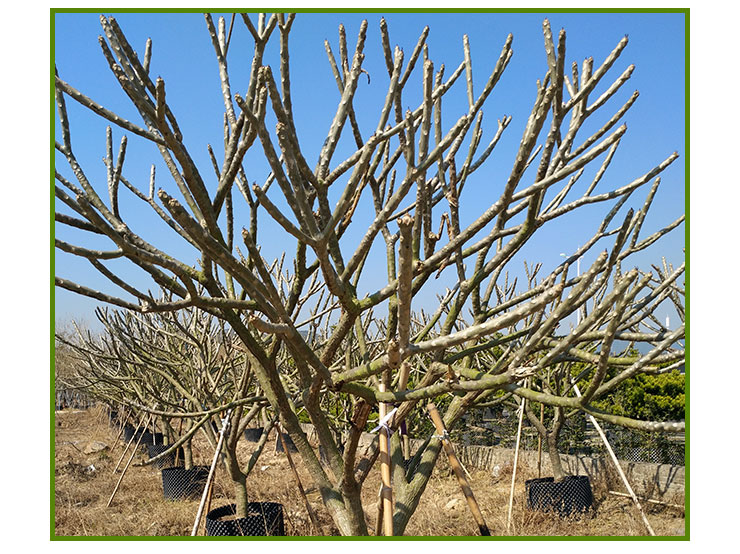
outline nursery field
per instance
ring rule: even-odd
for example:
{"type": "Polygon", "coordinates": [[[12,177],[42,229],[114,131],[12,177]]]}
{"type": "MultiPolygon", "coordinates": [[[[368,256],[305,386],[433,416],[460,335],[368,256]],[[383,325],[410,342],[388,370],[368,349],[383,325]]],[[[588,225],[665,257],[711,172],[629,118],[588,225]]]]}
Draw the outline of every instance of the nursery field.
{"type": "MultiPolygon", "coordinates": [[[[53,534],[57,536],[189,536],[200,501],[169,501],[163,499],[161,473],[153,467],[140,465],[145,454],[138,455],[128,470],[110,507],[105,507],[121,475],[112,471],[124,450],[101,408],[56,411],[55,444],[53,534]]],[[[512,468],[506,467],[495,477],[489,472],[470,468],[471,486],[492,535],[547,536],[624,536],[645,535],[645,529],[630,499],[609,494],[605,483],[592,482],[596,510],[592,515],[570,518],[526,510],[524,480],[537,477],[536,470],[520,466],[517,473],[512,529],[507,533],[506,524],[512,468]]],[[[248,479],[249,500],[283,503],[286,536],[338,535],[297,454],[293,456],[302,484],[319,519],[321,531],[315,529],[310,520],[285,454],[276,452],[274,431],[263,453],[248,479]]],[[[441,456],[432,478],[406,530],[409,536],[475,536],[479,533],[456,479],[441,456]]],[[[684,510],[671,506],[646,504],[647,515],[656,535],[675,536],[684,534],[684,510]]],[[[379,469],[374,468],[363,488],[368,528],[374,530],[380,481],[379,469]]],[[[211,505],[212,509],[231,502],[229,478],[218,467],[211,505]]],[[[193,447],[195,464],[210,465],[213,449],[202,436],[195,436],[193,447]]],[[[245,459],[256,445],[241,439],[240,449],[245,459]]],[[[203,522],[199,534],[205,534],[203,522]]]]}

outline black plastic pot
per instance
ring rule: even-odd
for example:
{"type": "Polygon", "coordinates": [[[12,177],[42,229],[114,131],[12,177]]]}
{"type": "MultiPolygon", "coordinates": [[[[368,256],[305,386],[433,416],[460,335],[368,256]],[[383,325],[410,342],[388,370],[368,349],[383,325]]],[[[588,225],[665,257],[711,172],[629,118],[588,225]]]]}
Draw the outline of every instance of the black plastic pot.
{"type": "MultiPolygon", "coordinates": [[[[290,452],[298,452],[298,450],[294,443],[288,434],[283,433],[282,436],[285,441],[287,448],[290,452]]],[[[284,452],[283,445],[279,435],[276,440],[277,441],[276,452],[284,452]]]]}
{"type": "Polygon", "coordinates": [[[261,426],[258,428],[248,428],[244,430],[244,436],[247,441],[252,442],[257,442],[259,441],[264,430],[261,426]]]}
{"type": "Polygon", "coordinates": [[[145,445],[163,444],[164,440],[164,436],[163,433],[157,433],[153,434],[149,431],[141,429],[137,431],[136,428],[129,424],[124,426],[123,437],[124,441],[127,442],[134,438],[134,442],[138,441],[140,445],[147,446],[145,445]],[[141,440],[139,441],[140,436],[141,440]]]}
{"type": "Polygon", "coordinates": [[[223,506],[210,511],[206,516],[206,536],[285,536],[282,504],[270,502],[251,502],[247,504],[248,517],[240,518],[225,520],[220,519],[236,514],[236,505],[232,504],[223,506]]]}
{"type": "MultiPolygon", "coordinates": [[[[184,455],[182,448],[178,448],[177,452],[179,452],[179,456],[176,456],[176,451],[174,451],[163,457],[153,464],[154,467],[161,469],[175,466],[175,458],[178,458],[177,467],[183,465],[184,455]]],[[[148,457],[153,458],[169,449],[170,445],[155,444],[157,445],[147,445],[148,457]]]]}
{"type": "Polygon", "coordinates": [[[164,437],[163,433],[156,433],[152,434],[151,432],[147,431],[142,433],[142,437],[140,443],[140,444],[145,445],[161,445],[164,441],[164,437]]]}
{"type": "Polygon", "coordinates": [[[201,496],[205,487],[209,472],[209,466],[196,466],[191,469],[187,470],[182,467],[170,467],[162,469],[163,494],[165,499],[174,500],[195,499],[201,496]]]}
{"type": "Polygon", "coordinates": [[[128,442],[134,435],[136,431],[135,427],[129,424],[125,424],[124,426],[123,433],[123,437],[124,441],[128,442]]]}
{"type": "Polygon", "coordinates": [[[567,476],[561,481],[555,482],[553,477],[549,477],[529,480],[525,482],[528,509],[547,512],[556,512],[562,516],[568,516],[583,513],[593,509],[594,499],[588,476],[567,476]]]}

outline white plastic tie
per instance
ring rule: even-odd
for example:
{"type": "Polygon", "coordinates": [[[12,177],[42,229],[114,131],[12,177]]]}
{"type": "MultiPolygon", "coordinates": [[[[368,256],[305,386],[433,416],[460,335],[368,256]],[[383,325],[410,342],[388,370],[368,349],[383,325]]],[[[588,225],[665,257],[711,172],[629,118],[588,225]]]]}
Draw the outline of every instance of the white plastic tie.
{"type": "Polygon", "coordinates": [[[395,408],[389,412],[385,417],[380,420],[378,424],[371,432],[375,433],[381,429],[385,429],[388,434],[392,434],[389,424],[398,408],[395,408]]]}
{"type": "Polygon", "coordinates": [[[438,439],[442,441],[446,440],[449,441],[450,439],[449,435],[447,430],[445,428],[442,435],[438,435],[436,434],[432,435],[432,438],[434,438],[438,439]]]}

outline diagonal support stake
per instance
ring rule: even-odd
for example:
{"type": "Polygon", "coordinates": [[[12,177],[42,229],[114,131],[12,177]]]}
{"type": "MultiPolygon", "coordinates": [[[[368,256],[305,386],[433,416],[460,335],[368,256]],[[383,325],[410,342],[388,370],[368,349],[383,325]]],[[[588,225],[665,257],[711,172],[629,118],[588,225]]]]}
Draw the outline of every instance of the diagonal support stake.
{"type": "Polygon", "coordinates": [[[519,410],[519,414],[517,435],[514,458],[509,500],[507,518],[507,533],[511,533],[511,527],[513,508],[513,504],[517,471],[523,421],[526,399],[522,398],[519,410]]]}
{"type": "Polygon", "coordinates": [[[125,425],[125,421],[127,421],[128,417],[130,414],[130,410],[127,406],[125,414],[120,421],[122,422],[119,426],[118,424],[119,429],[118,433],[115,439],[113,445],[117,444],[123,433],[125,425]]]}
{"type": "Polygon", "coordinates": [[[205,505],[210,496],[209,494],[215,474],[217,464],[227,430],[229,426],[232,409],[229,409],[223,422],[218,442],[216,447],[203,493],[196,516],[196,518],[191,532],[191,536],[196,536],[205,505]]]}
{"type": "MultiPolygon", "coordinates": [[[[114,475],[115,474],[134,440],[137,436],[141,437],[139,431],[142,427],[142,424],[144,424],[144,429],[148,423],[144,423],[146,416],[145,414],[139,422],[131,438],[126,445],[116,465],[113,470],[114,475]]],[[[138,440],[137,442],[137,448],[138,446],[138,440]]]]}
{"type": "MultiPolygon", "coordinates": [[[[135,456],[139,445],[143,437],[143,433],[140,434],[129,459],[127,463],[122,471],[121,475],[110,497],[106,507],[110,507],[113,500],[121,484],[123,479],[135,456]]],[[[144,427],[150,422],[148,420],[144,427]]],[[[136,436],[135,434],[131,441],[136,436]]],[[[150,415],[150,420],[152,417],[150,415]]]]}
{"type": "Polygon", "coordinates": [[[448,456],[450,465],[454,472],[458,480],[471,512],[479,528],[481,536],[490,536],[490,532],[486,524],[468,481],[456,455],[453,448],[441,417],[434,403],[430,403],[427,407],[431,418],[438,434],[441,438],[444,450],[448,456]]]}
{"type": "MultiPolygon", "coordinates": [[[[382,518],[383,523],[382,527],[384,536],[394,536],[393,523],[393,494],[391,480],[390,437],[390,430],[386,422],[389,417],[392,417],[393,412],[389,413],[387,403],[379,403],[379,416],[380,420],[379,431],[379,443],[381,479],[382,483],[381,492],[381,501],[378,508],[383,511],[378,513],[382,518]]],[[[386,384],[382,383],[378,386],[381,393],[386,391],[386,384]]]]}
{"type": "MultiPolygon", "coordinates": [[[[589,419],[594,426],[603,442],[614,464],[621,479],[640,514],[643,522],[650,535],[655,537],[655,533],[651,526],[641,505],[628,480],[614,452],[613,451],[607,438],[601,427],[592,415],[588,414],[589,419]]],[[[577,396],[581,398],[581,393],[576,383],[574,383],[574,390],[577,396]]]]}

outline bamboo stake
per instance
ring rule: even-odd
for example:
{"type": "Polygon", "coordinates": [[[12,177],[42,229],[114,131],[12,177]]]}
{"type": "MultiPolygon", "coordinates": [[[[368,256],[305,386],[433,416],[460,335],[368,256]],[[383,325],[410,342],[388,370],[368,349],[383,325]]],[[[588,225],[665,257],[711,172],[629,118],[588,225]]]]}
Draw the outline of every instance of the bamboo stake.
{"type": "MultiPolygon", "coordinates": [[[[541,476],[542,456],[542,437],[538,432],[538,478],[542,477],[541,476]]],[[[544,405],[545,404],[541,403],[540,416],[540,424],[543,424],[544,418],[544,405]]]]}
{"type": "MultiPolygon", "coordinates": [[[[215,484],[211,484],[208,489],[208,493],[204,513],[208,514],[210,511],[211,504],[214,488],[215,490],[215,484]]],[[[214,482],[215,480],[215,471],[214,473],[214,482]]]]}
{"type": "MultiPolygon", "coordinates": [[[[176,450],[175,457],[174,466],[177,467],[178,465],[181,447],[176,450]]],[[[184,421],[184,418],[181,418],[178,430],[178,440],[182,435],[182,429],[184,421]]]]}
{"type": "MultiPolygon", "coordinates": [[[[214,488],[215,490],[215,483],[213,483],[208,487],[207,492],[207,496],[206,505],[204,509],[204,513],[208,514],[210,511],[211,504],[214,488]]],[[[216,466],[216,471],[214,471],[214,482],[215,480],[215,475],[217,470],[216,466]]]]}
{"type": "MultiPolygon", "coordinates": [[[[400,426],[401,442],[403,457],[405,461],[409,460],[411,458],[410,443],[406,422],[404,420],[400,426]]],[[[398,391],[401,392],[407,390],[408,381],[410,373],[411,366],[408,361],[404,361],[401,365],[398,384],[398,391]]]]}
{"type": "MultiPolygon", "coordinates": [[[[110,507],[113,499],[115,496],[122,482],[122,481],[136,454],[136,451],[143,437],[143,434],[140,434],[135,446],[127,463],[122,471],[121,475],[110,497],[106,507],[110,507]]],[[[135,434],[131,441],[137,435],[135,434]]],[[[145,425],[148,425],[148,420],[147,422],[145,425]]],[[[150,414],[150,419],[152,417],[150,414]]]]}
{"type": "MultiPolygon", "coordinates": [[[[204,488],[204,493],[207,492],[207,497],[205,507],[203,513],[209,514],[212,499],[213,491],[216,487],[212,484],[205,489],[204,488]]],[[[216,471],[214,471],[214,482],[215,480],[215,475],[216,471]]],[[[217,466],[216,469],[217,471],[217,466]]]]}
{"type": "Polygon", "coordinates": [[[443,446],[448,457],[450,465],[454,472],[458,480],[471,512],[478,526],[482,536],[490,536],[490,532],[485,522],[477,502],[461,465],[458,460],[451,443],[443,422],[434,403],[431,403],[426,407],[435,426],[436,431],[441,438],[443,446]]]}
{"type": "MultiPolygon", "coordinates": [[[[121,437],[122,436],[125,425],[123,422],[118,425],[119,429],[119,430],[114,442],[116,445],[118,441],[121,437]]],[[[120,421],[125,422],[128,417],[130,411],[131,410],[127,408],[125,415],[120,421]]]]}
{"type": "Polygon", "coordinates": [[[519,416],[517,436],[511,484],[507,518],[507,533],[510,533],[512,517],[514,492],[517,471],[519,450],[520,448],[520,443],[525,405],[526,400],[522,397],[519,412],[519,416]]]}
{"type": "MultiPolygon", "coordinates": [[[[652,499],[645,498],[644,501],[650,503],[661,505],[669,507],[681,509],[685,509],[685,506],[674,504],[652,499]]],[[[608,493],[613,495],[630,498],[630,495],[626,493],[614,491],[609,490],[608,493]]]]}
{"type": "Polygon", "coordinates": [[[402,449],[404,460],[408,462],[411,457],[411,453],[410,440],[405,422],[401,425],[402,439],[402,449]]]}
{"type": "Polygon", "coordinates": [[[196,536],[210,488],[212,483],[221,449],[222,448],[226,432],[228,428],[231,415],[233,409],[229,409],[224,420],[223,424],[210,468],[209,473],[193,527],[191,532],[191,536],[196,536]]]}
{"type": "Polygon", "coordinates": [[[303,487],[296,468],[288,449],[282,430],[282,426],[278,423],[278,437],[281,442],[290,467],[296,480],[299,492],[304,501],[311,522],[318,534],[321,535],[322,531],[316,515],[308,499],[303,487]]]}
{"type": "MultiPolygon", "coordinates": [[[[381,494],[383,525],[383,531],[385,536],[393,536],[393,501],[391,481],[391,465],[389,445],[390,439],[390,432],[387,426],[381,426],[379,438],[382,489],[381,494]]],[[[379,417],[381,422],[387,416],[388,406],[386,403],[380,403],[379,408],[379,417]]],[[[380,392],[386,392],[386,387],[384,383],[380,383],[379,388],[380,392]]]]}
{"type": "MultiPolygon", "coordinates": [[[[129,448],[136,437],[146,415],[144,415],[141,419],[134,432],[131,438],[128,442],[117,463],[113,470],[113,474],[115,474],[119,467],[129,448]]],[[[137,441],[137,447],[140,440],[142,435],[139,435],[139,441],[137,441]]]]}
{"type": "MultiPolygon", "coordinates": [[[[594,426],[603,442],[628,492],[639,512],[647,530],[651,536],[656,536],[652,528],[640,503],[619,463],[618,459],[613,451],[607,438],[601,427],[597,421],[592,415],[588,414],[589,419],[594,426]]],[[[574,390],[577,396],[581,398],[581,393],[577,384],[574,384],[574,390]]]]}

